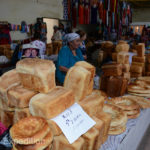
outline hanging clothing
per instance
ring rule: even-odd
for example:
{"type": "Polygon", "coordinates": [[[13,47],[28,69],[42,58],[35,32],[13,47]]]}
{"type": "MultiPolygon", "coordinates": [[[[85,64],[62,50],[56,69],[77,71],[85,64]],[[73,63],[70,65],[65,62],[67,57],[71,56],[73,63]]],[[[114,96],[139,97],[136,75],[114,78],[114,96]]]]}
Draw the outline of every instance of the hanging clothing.
{"type": "Polygon", "coordinates": [[[98,9],[96,4],[92,6],[91,9],[91,24],[97,24],[97,11],[98,9]]]}
{"type": "Polygon", "coordinates": [[[79,24],[84,24],[84,9],[83,5],[80,4],[79,7],[79,24]]]}
{"type": "Polygon", "coordinates": [[[84,12],[85,16],[84,20],[84,24],[90,24],[90,10],[89,3],[85,3],[84,12]]]}
{"type": "Polygon", "coordinates": [[[9,44],[11,44],[10,29],[9,25],[0,25],[0,45],[9,44]]]}
{"type": "Polygon", "coordinates": [[[65,78],[66,74],[65,72],[60,71],[59,67],[62,66],[63,66],[69,69],[70,67],[74,66],[74,65],[76,62],[84,60],[80,49],[76,49],[76,56],[73,55],[72,52],[68,46],[65,46],[59,51],[57,64],[56,69],[56,76],[59,81],[59,82],[63,83],[65,78]]]}

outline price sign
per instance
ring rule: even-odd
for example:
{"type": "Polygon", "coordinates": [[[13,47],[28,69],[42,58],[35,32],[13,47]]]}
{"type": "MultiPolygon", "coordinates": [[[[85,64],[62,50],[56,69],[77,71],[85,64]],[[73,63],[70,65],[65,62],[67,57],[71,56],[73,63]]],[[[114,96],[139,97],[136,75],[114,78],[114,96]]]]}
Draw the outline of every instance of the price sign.
{"type": "Polygon", "coordinates": [[[56,117],[51,120],[55,121],[62,131],[68,140],[70,144],[71,144],[75,141],[82,135],[85,133],[97,123],[93,120],[87,115],[79,104],[76,103],[62,113],[56,117]]]}

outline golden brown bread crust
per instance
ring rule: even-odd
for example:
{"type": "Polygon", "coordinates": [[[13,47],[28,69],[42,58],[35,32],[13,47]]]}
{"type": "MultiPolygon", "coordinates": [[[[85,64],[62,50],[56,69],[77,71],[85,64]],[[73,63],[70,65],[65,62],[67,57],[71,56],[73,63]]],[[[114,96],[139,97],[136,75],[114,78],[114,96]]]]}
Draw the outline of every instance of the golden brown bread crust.
{"type": "Polygon", "coordinates": [[[123,124],[127,122],[127,116],[123,111],[122,109],[116,106],[109,104],[104,104],[103,111],[107,113],[111,114],[112,119],[111,122],[110,126],[113,127],[115,127],[119,125],[123,124]]]}
{"type": "Polygon", "coordinates": [[[129,50],[129,45],[127,44],[121,44],[123,43],[119,44],[116,46],[116,52],[128,52],[129,50]]]}
{"type": "Polygon", "coordinates": [[[7,95],[8,90],[12,87],[20,84],[21,82],[18,74],[15,69],[12,70],[7,72],[3,74],[0,78],[0,98],[4,100],[5,102],[6,100],[7,105],[11,107],[11,105],[10,105],[8,100],[7,95]]]}
{"type": "Polygon", "coordinates": [[[87,114],[92,117],[101,111],[102,111],[102,110],[104,103],[104,97],[99,95],[99,92],[94,92],[96,93],[93,93],[90,95],[86,97],[81,101],[79,103],[87,114]]]}
{"type": "Polygon", "coordinates": [[[108,134],[111,135],[117,135],[121,134],[126,131],[126,126],[122,126],[124,127],[117,128],[119,129],[109,130],[108,134]]]}
{"type": "Polygon", "coordinates": [[[52,131],[54,136],[58,136],[62,134],[62,130],[60,128],[54,121],[49,119],[50,120],[47,120],[48,123],[50,128],[52,131]]]}
{"type": "Polygon", "coordinates": [[[139,105],[134,101],[130,99],[126,99],[125,97],[120,98],[122,97],[115,97],[117,98],[112,98],[111,100],[113,104],[117,105],[119,107],[124,110],[132,110],[139,109],[139,105]]]}
{"type": "Polygon", "coordinates": [[[24,118],[31,116],[30,111],[29,113],[29,108],[25,108],[21,109],[19,108],[15,108],[14,119],[14,124],[18,121],[24,118]]]}
{"type": "Polygon", "coordinates": [[[21,108],[29,107],[29,102],[32,97],[38,93],[24,88],[22,85],[17,85],[19,86],[15,86],[9,90],[8,91],[8,98],[11,105],[12,106],[16,107],[21,108]]]}
{"type": "Polygon", "coordinates": [[[125,52],[119,52],[117,55],[117,63],[125,64],[129,64],[129,53],[125,52]]]}
{"type": "Polygon", "coordinates": [[[144,57],[134,56],[132,58],[132,62],[138,62],[145,63],[145,55],[144,57]]]}
{"type": "Polygon", "coordinates": [[[96,144],[96,150],[100,148],[103,142],[104,128],[104,122],[96,117],[94,115],[92,118],[96,123],[96,125],[94,126],[99,132],[99,137],[96,144]]]}
{"type": "Polygon", "coordinates": [[[89,130],[84,134],[81,136],[84,138],[86,147],[87,150],[92,150],[96,149],[97,143],[99,139],[99,131],[94,127],[89,130]]]}
{"type": "Polygon", "coordinates": [[[102,66],[102,69],[104,73],[104,76],[118,76],[122,75],[122,65],[120,64],[115,63],[113,64],[106,64],[102,66]]]}
{"type": "MultiPolygon", "coordinates": [[[[16,144],[21,144],[25,145],[34,144],[41,141],[48,133],[49,131],[50,133],[50,129],[48,124],[46,120],[40,117],[35,117],[31,116],[26,118],[25,118],[19,121],[14,125],[12,127],[10,130],[10,135],[13,140],[16,144]]],[[[53,138],[53,136],[51,133],[51,138],[53,138]]]]}
{"type": "Polygon", "coordinates": [[[72,89],[72,90],[74,93],[75,97],[75,101],[77,101],[77,102],[81,100],[86,96],[87,96],[88,90],[89,85],[91,77],[91,72],[90,72],[86,69],[80,66],[75,66],[71,67],[67,73],[66,78],[65,76],[64,87],[67,89],[72,89]]]}
{"type": "Polygon", "coordinates": [[[132,64],[130,70],[131,72],[140,74],[141,72],[142,74],[142,70],[143,68],[141,66],[135,65],[132,64]]]}
{"type": "Polygon", "coordinates": [[[52,134],[50,131],[42,140],[34,144],[27,145],[15,144],[14,142],[13,147],[14,148],[17,150],[44,150],[48,147],[49,147],[52,142],[53,138],[52,139],[52,134]]]}
{"type": "Polygon", "coordinates": [[[138,113],[134,115],[128,115],[128,118],[131,119],[137,119],[135,118],[139,117],[140,113],[138,113]]]}
{"type": "Polygon", "coordinates": [[[123,72],[128,73],[130,70],[130,64],[124,64],[122,65],[123,69],[123,72]]]}
{"type": "Polygon", "coordinates": [[[29,105],[30,113],[34,116],[40,116],[48,120],[55,117],[64,111],[72,105],[73,105],[75,101],[74,100],[74,96],[72,90],[68,89],[66,89],[63,87],[61,87],[57,86],[57,87],[47,94],[44,94],[40,93],[31,98],[29,105]]]}
{"type": "Polygon", "coordinates": [[[15,108],[14,107],[10,107],[6,104],[8,103],[2,99],[0,99],[0,109],[7,111],[15,111],[15,108]]]}
{"type": "Polygon", "coordinates": [[[129,110],[131,111],[127,110],[129,111],[125,110],[124,111],[127,115],[128,116],[135,115],[140,113],[140,109],[136,109],[134,110],[129,110]]]}
{"type": "Polygon", "coordinates": [[[127,96],[122,96],[128,99],[130,99],[137,102],[141,108],[145,109],[146,108],[150,108],[150,100],[146,99],[142,97],[129,95],[127,96]]]}
{"type": "Polygon", "coordinates": [[[98,94],[100,96],[104,96],[102,97],[107,98],[108,97],[106,93],[104,91],[98,90],[93,90],[92,94],[98,94]]]}
{"type": "Polygon", "coordinates": [[[13,111],[8,111],[2,110],[0,111],[1,115],[0,113],[1,117],[1,121],[7,128],[11,125],[13,125],[14,113],[13,111]]]}
{"type": "Polygon", "coordinates": [[[111,119],[111,115],[102,111],[100,112],[97,114],[96,113],[96,117],[104,122],[104,130],[102,139],[102,143],[103,143],[107,140],[108,136],[108,132],[110,127],[111,119]]]}
{"type": "Polygon", "coordinates": [[[42,92],[44,93],[48,93],[51,89],[55,88],[55,66],[53,62],[48,60],[44,60],[35,58],[27,58],[22,60],[17,63],[16,68],[17,72],[18,72],[21,79],[22,85],[26,88],[36,91],[42,92]]]}
{"type": "Polygon", "coordinates": [[[148,88],[136,85],[129,85],[128,88],[128,92],[130,92],[140,94],[149,94],[150,93],[150,89],[148,89],[148,88]]]}
{"type": "Polygon", "coordinates": [[[65,150],[69,149],[70,150],[87,150],[86,147],[84,139],[81,137],[76,140],[73,144],[70,144],[64,135],[63,134],[59,136],[55,136],[53,142],[53,149],[56,150],[65,150]]]}

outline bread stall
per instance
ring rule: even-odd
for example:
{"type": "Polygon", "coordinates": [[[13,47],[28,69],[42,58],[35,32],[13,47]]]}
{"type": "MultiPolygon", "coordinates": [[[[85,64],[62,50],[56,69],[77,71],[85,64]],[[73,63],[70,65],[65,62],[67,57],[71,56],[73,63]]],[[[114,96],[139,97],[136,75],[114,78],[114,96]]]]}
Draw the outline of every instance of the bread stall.
{"type": "MultiPolygon", "coordinates": [[[[0,100],[1,122],[7,127],[11,126],[9,131],[12,141],[9,145],[8,148],[15,150],[26,149],[57,150],[69,149],[74,150],[110,150],[126,150],[130,148],[134,150],[136,149],[143,135],[150,123],[149,117],[150,113],[150,101],[145,97],[149,97],[148,91],[149,91],[150,77],[140,77],[133,81],[131,85],[127,86],[125,86],[128,80],[124,83],[123,79],[119,87],[124,87],[121,89],[127,89],[129,94],[124,95],[127,90],[121,90],[114,96],[112,95],[112,98],[108,98],[108,94],[112,94],[106,90],[106,93],[100,90],[93,89],[95,71],[95,67],[87,62],[81,61],[76,63],[75,66],[71,67],[68,72],[65,79],[64,86],[57,86],[55,82],[55,67],[52,61],[48,60],[43,60],[36,58],[27,58],[18,62],[15,69],[5,73],[0,78],[0,100]]],[[[107,67],[104,67],[106,77],[111,74],[118,78],[118,70],[111,71],[111,66],[107,67]]],[[[121,69],[119,64],[119,76],[121,69]]],[[[4,144],[1,139],[0,144],[4,144]]]]}

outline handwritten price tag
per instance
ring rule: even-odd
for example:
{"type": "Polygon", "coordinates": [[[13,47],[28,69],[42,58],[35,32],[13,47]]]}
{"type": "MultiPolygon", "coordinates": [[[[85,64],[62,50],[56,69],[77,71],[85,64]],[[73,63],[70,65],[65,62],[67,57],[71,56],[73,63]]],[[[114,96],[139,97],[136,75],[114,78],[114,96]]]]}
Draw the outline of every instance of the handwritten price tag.
{"type": "Polygon", "coordinates": [[[57,124],[61,129],[64,134],[68,140],[71,145],[74,141],[75,141],[82,135],[85,133],[97,123],[93,120],[87,115],[79,104],[76,103],[62,113],[56,117],[52,119],[52,120],[56,122],[57,124]]]}

